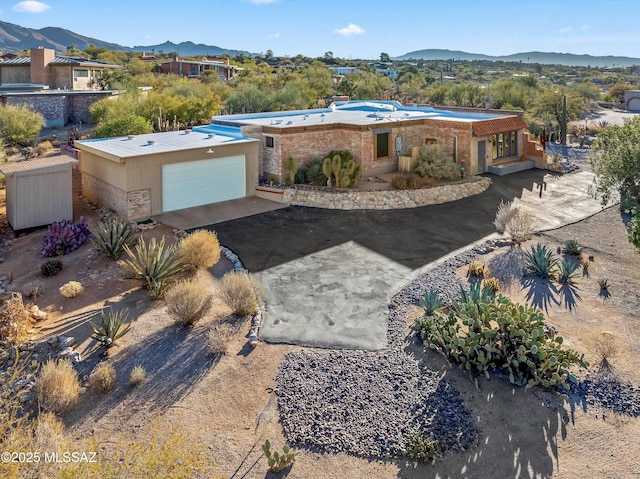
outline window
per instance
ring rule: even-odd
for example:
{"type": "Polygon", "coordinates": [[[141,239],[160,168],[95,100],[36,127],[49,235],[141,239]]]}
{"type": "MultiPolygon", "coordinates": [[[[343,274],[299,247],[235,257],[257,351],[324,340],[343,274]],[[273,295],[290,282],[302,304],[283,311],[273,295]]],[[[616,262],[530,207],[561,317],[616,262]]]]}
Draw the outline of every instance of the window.
{"type": "Polygon", "coordinates": [[[82,70],[76,69],[78,70],[74,70],[74,77],[77,78],[88,78],[88,70],[84,70],[83,68],[82,70]]]}
{"type": "Polygon", "coordinates": [[[428,145],[437,145],[437,140],[433,138],[425,138],[425,144],[428,145]]]}
{"type": "Polygon", "coordinates": [[[389,156],[389,131],[384,133],[380,133],[376,134],[376,158],[383,158],[389,156]]]}
{"type": "Polygon", "coordinates": [[[269,148],[273,148],[274,146],[274,138],[270,136],[266,136],[265,139],[265,146],[269,148]]]}
{"type": "Polygon", "coordinates": [[[511,131],[509,132],[500,133],[493,136],[493,159],[498,159],[517,156],[518,148],[517,139],[518,131],[511,131]]]}

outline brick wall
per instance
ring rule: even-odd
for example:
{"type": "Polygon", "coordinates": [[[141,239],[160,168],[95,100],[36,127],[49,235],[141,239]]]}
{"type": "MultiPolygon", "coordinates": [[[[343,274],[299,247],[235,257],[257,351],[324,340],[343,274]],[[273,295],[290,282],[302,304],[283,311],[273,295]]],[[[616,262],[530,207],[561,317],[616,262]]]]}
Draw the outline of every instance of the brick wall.
{"type": "Polygon", "coordinates": [[[55,58],[55,51],[51,49],[45,49],[41,47],[31,49],[30,71],[31,75],[31,83],[36,84],[50,85],[50,67],[47,65],[55,58]]]}

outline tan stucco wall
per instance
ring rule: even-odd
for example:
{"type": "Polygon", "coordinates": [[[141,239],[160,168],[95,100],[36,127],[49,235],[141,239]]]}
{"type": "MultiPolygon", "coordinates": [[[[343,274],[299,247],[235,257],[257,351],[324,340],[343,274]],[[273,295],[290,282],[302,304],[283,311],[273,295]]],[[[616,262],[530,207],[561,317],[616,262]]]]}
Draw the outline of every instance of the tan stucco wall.
{"type": "Polygon", "coordinates": [[[71,74],[71,66],[51,66],[51,82],[50,89],[73,89],[73,84],[71,74]]]}
{"type": "Polygon", "coordinates": [[[30,83],[31,79],[30,66],[5,66],[0,68],[0,84],[25,83],[30,83]]]}

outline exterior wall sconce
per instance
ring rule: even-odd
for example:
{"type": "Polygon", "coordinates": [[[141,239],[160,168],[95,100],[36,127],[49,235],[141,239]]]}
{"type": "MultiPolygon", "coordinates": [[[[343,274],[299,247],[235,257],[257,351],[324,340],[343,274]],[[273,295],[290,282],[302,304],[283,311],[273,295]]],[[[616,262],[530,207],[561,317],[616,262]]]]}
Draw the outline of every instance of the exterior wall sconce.
{"type": "Polygon", "coordinates": [[[205,152],[208,154],[213,154],[214,152],[215,151],[211,148],[210,148],[205,152]]]}

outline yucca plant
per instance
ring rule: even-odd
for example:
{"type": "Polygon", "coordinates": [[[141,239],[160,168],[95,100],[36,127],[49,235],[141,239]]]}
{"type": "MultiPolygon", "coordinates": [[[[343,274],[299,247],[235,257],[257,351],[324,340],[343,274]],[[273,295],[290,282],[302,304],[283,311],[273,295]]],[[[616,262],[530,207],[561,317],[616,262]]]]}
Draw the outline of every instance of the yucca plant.
{"type": "Polygon", "coordinates": [[[559,272],[558,277],[559,281],[563,284],[572,283],[577,276],[577,270],[580,265],[578,262],[573,261],[564,259],[559,264],[559,272]]]}
{"type": "Polygon", "coordinates": [[[104,348],[109,348],[116,344],[116,341],[130,331],[131,327],[131,323],[127,322],[128,316],[127,310],[120,310],[115,312],[110,309],[108,315],[103,311],[101,315],[101,325],[98,326],[91,322],[94,334],[94,339],[101,343],[104,348]]]}
{"type": "Polygon", "coordinates": [[[426,315],[430,316],[442,307],[442,301],[438,294],[438,292],[434,290],[426,291],[424,295],[420,300],[420,305],[424,310],[426,315]]]}
{"type": "Polygon", "coordinates": [[[562,249],[565,254],[576,256],[580,256],[583,248],[577,240],[570,239],[565,241],[562,249]]]}
{"type": "Polygon", "coordinates": [[[553,252],[548,249],[546,245],[537,244],[532,246],[531,250],[524,253],[525,259],[525,265],[522,272],[526,275],[534,275],[543,278],[548,278],[553,275],[558,265],[558,260],[553,253],[553,252]]]}
{"type": "Polygon", "coordinates": [[[136,230],[132,225],[125,222],[121,219],[116,217],[103,222],[98,222],[96,231],[92,231],[91,239],[98,249],[108,257],[114,260],[118,259],[124,250],[124,246],[130,246],[134,244],[136,240],[136,230]]]}
{"type": "Polygon", "coordinates": [[[135,247],[135,252],[125,245],[124,250],[130,259],[122,261],[121,265],[137,279],[142,281],[146,287],[150,290],[152,297],[156,299],[162,297],[174,278],[184,271],[184,267],[177,254],[177,250],[175,246],[165,247],[165,238],[164,235],[158,243],[154,237],[149,241],[148,246],[142,237],[138,241],[135,247]]]}

